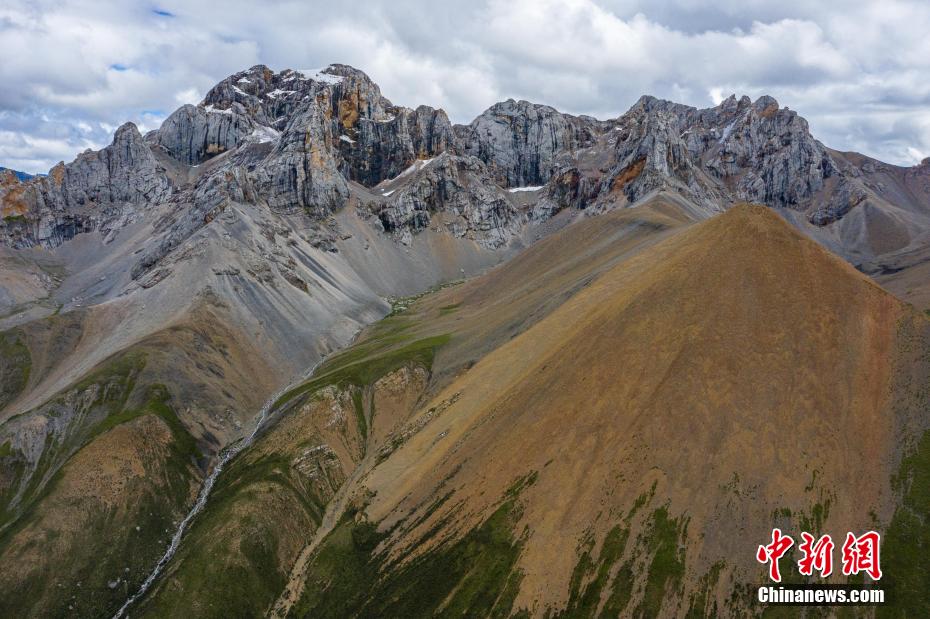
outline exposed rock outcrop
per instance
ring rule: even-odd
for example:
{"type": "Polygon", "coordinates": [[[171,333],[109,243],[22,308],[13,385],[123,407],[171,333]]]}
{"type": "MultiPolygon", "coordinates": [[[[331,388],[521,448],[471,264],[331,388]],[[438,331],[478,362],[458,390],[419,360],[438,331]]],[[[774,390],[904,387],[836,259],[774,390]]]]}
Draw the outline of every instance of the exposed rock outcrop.
{"type": "Polygon", "coordinates": [[[149,140],[165,149],[170,156],[185,164],[196,165],[213,156],[237,147],[251,135],[255,128],[255,123],[240,104],[236,103],[227,109],[217,109],[191,105],[184,105],[167,118],[159,129],[151,134],[149,140]]]}
{"type": "Polygon", "coordinates": [[[930,211],[930,190],[923,189],[918,173],[900,174],[897,168],[827,149],[811,136],[807,121],[770,98],[729,97],[713,108],[701,109],[644,96],[619,118],[609,121],[564,114],[548,106],[510,99],[492,106],[468,125],[452,126],[444,111],[425,106],[412,109],[393,105],[365,73],[343,64],[319,70],[274,70],[260,64],[224,79],[209,91],[200,105],[183,105],[143,140],[133,125],[120,127],[111,146],[56,167],[47,177],[21,181],[8,173],[0,183],[0,239],[10,246],[57,245],[82,232],[100,230],[111,237],[148,207],[164,203],[173,213],[156,226],[162,235],[138,267],[145,270],[233,201],[247,201],[283,213],[304,213],[313,226],[345,206],[354,181],[370,189],[417,170],[415,183],[392,184],[379,217],[383,226],[407,242],[440,211],[462,220],[448,229],[496,245],[505,244],[527,218],[543,219],[566,207],[600,212],[633,204],[659,189],[677,192],[707,216],[742,200],[797,211],[813,226],[829,226],[863,203],[882,209],[903,202],[912,211],[930,211]],[[534,197],[515,201],[500,189],[544,186],[534,197]],[[426,168],[416,162],[438,159],[426,168]]]}
{"type": "Polygon", "coordinates": [[[361,117],[349,124],[341,123],[338,147],[344,161],[342,168],[348,178],[369,186],[394,177],[418,159],[428,158],[451,149],[455,139],[454,132],[445,112],[426,106],[420,106],[414,110],[407,108],[389,108],[383,117],[361,117]]]}
{"type": "Polygon", "coordinates": [[[560,207],[596,205],[600,209],[633,203],[659,188],[676,191],[710,212],[718,211],[735,202],[746,201],[802,211],[818,226],[835,221],[869,196],[865,186],[856,179],[857,169],[836,163],[826,148],[811,136],[807,122],[793,111],[780,107],[771,96],[756,99],[730,97],[714,108],[700,109],[644,96],[626,113],[617,119],[613,128],[603,134],[596,146],[572,158],[560,157],[547,197],[560,207]]]}
{"type": "Polygon", "coordinates": [[[264,200],[270,208],[278,210],[305,209],[313,216],[320,217],[325,216],[342,207],[348,194],[346,180],[339,171],[338,156],[332,148],[334,137],[327,113],[330,107],[332,94],[326,89],[316,94],[315,103],[302,106],[285,127],[271,152],[255,169],[253,175],[259,199],[264,200]]]}
{"type": "Polygon", "coordinates": [[[510,99],[494,105],[466,126],[457,126],[456,131],[462,143],[462,153],[475,156],[487,163],[498,183],[511,187],[544,184],[550,177],[555,156],[594,144],[600,123],[591,117],[578,117],[561,113],[548,106],[510,99]]]}
{"type": "Polygon", "coordinates": [[[127,123],[117,129],[112,144],[99,151],[85,151],[69,164],[60,163],[51,170],[48,176],[34,178],[25,182],[4,182],[0,187],[0,211],[4,224],[0,229],[0,238],[13,247],[26,247],[36,245],[56,246],[81,232],[99,229],[107,232],[111,226],[128,224],[145,205],[164,200],[171,192],[171,185],[167,176],[134,124],[127,123]]]}
{"type": "MultiPolygon", "coordinates": [[[[416,110],[395,106],[381,94],[380,88],[364,73],[349,66],[335,64],[321,70],[286,70],[276,73],[261,64],[223,80],[208,93],[196,116],[206,118],[193,123],[194,143],[204,155],[216,154],[242,144],[258,127],[284,132],[296,116],[306,115],[307,108],[316,108],[324,121],[331,125],[326,139],[338,160],[340,170],[347,178],[369,186],[396,175],[418,158],[433,156],[450,148],[454,140],[453,127],[443,111],[420,105],[416,110]]],[[[184,116],[181,109],[157,132],[167,134],[159,143],[176,142],[174,127],[184,116]],[[179,113],[181,118],[172,120],[179,113]]],[[[186,144],[190,139],[189,133],[181,132],[186,144]]],[[[191,149],[185,147],[179,160],[185,161],[184,154],[191,149]]],[[[188,157],[188,163],[196,163],[199,159],[188,157]]],[[[172,154],[180,149],[167,148],[172,154]]]]}
{"type": "Polygon", "coordinates": [[[385,230],[399,234],[402,239],[409,243],[409,234],[429,226],[435,213],[444,213],[446,226],[457,236],[468,236],[490,247],[500,247],[519,231],[524,218],[508,199],[504,192],[491,181],[487,166],[477,158],[459,156],[445,153],[434,159],[419,163],[410,173],[411,177],[401,188],[394,190],[386,203],[380,207],[379,218],[385,230]]]}

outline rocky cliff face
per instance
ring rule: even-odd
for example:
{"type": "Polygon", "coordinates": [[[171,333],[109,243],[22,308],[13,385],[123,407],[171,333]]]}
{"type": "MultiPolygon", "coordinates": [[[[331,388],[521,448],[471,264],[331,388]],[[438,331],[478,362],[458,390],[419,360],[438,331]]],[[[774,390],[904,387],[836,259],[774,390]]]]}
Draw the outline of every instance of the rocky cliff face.
{"type": "Polygon", "coordinates": [[[344,162],[342,168],[347,177],[369,187],[396,176],[418,159],[426,159],[451,149],[456,138],[445,112],[425,106],[414,109],[390,107],[381,117],[362,116],[356,119],[348,116],[340,123],[339,150],[344,162]]]}
{"type": "Polygon", "coordinates": [[[106,233],[117,229],[132,221],[146,205],[162,201],[171,194],[172,187],[164,168],[160,165],[134,124],[128,123],[118,128],[111,145],[99,151],[85,151],[70,164],[59,164],[45,177],[38,177],[22,183],[8,175],[0,185],[0,211],[3,221],[0,238],[13,247],[26,247],[38,244],[55,247],[79,233],[98,229],[106,233]]]}
{"type": "Polygon", "coordinates": [[[812,222],[821,225],[837,219],[865,198],[865,191],[832,158],[825,147],[811,136],[807,122],[793,111],[780,107],[775,99],[764,95],[752,103],[747,96],[737,100],[732,96],[711,111],[697,112],[686,129],[688,150],[701,160],[712,175],[726,184],[737,199],[782,207],[808,211],[812,222]],[[831,195],[822,196],[826,189],[831,195]]]}
{"type": "MultiPolygon", "coordinates": [[[[176,227],[154,245],[168,248],[203,225],[229,202],[246,201],[280,212],[304,212],[312,226],[345,207],[355,182],[369,189],[389,183],[426,160],[440,158],[416,176],[418,182],[391,195],[376,193],[378,218],[383,227],[407,242],[441,211],[462,219],[449,228],[455,235],[474,234],[483,244],[500,245],[516,234],[526,220],[546,218],[564,208],[599,212],[632,204],[659,190],[675,191],[706,215],[743,200],[793,210],[814,227],[831,226],[860,204],[885,212],[904,200],[911,212],[906,225],[930,228],[929,192],[916,194],[906,174],[869,172],[871,162],[838,155],[812,138],[805,120],[770,97],[756,99],[730,97],[714,108],[700,109],[643,96],[629,111],[611,122],[564,114],[548,106],[511,100],[493,105],[468,125],[453,126],[444,112],[424,105],[413,109],[393,105],[367,75],[347,65],[332,65],[322,70],[272,70],[260,64],[226,78],[209,91],[200,105],[184,105],[144,139],[131,124],[120,128],[111,147],[82,154],[72,164],[56,166],[48,177],[21,181],[7,174],[0,185],[3,217],[0,238],[10,246],[57,245],[82,232],[99,230],[112,236],[154,204],[174,205],[176,227]],[[544,186],[544,190],[523,201],[500,189],[544,186]]],[[[839,243],[864,243],[858,238],[839,243]]]]}
{"type": "Polygon", "coordinates": [[[548,106],[510,99],[492,106],[468,125],[455,127],[461,142],[461,149],[464,153],[478,157],[488,164],[496,181],[508,187],[543,185],[552,176],[552,164],[557,155],[592,145],[602,124],[590,117],[577,117],[561,113],[548,106]]]}
{"type": "Polygon", "coordinates": [[[559,208],[596,206],[599,210],[633,203],[659,188],[678,192],[711,213],[738,201],[747,201],[800,211],[815,225],[829,224],[869,197],[868,189],[857,179],[861,171],[835,160],[829,150],[812,137],[806,121],[793,111],[780,107],[772,97],[761,97],[753,103],[748,97],[730,97],[714,108],[700,109],[643,96],[627,113],[617,119],[609,131],[602,132],[596,145],[571,158],[564,153],[556,160],[543,213],[559,208]]]}
{"type": "Polygon", "coordinates": [[[211,157],[236,147],[245,141],[254,131],[255,123],[240,104],[236,103],[227,109],[221,110],[199,106],[185,105],[168,117],[159,129],[151,135],[150,141],[164,148],[170,156],[182,163],[189,165],[196,165],[211,157]]]}
{"type": "Polygon", "coordinates": [[[409,180],[401,179],[402,184],[398,189],[394,184],[386,186],[387,200],[379,209],[378,216],[385,230],[399,235],[402,241],[409,245],[412,233],[427,227],[437,213],[445,214],[442,224],[456,236],[472,238],[493,249],[505,245],[512,236],[518,233],[523,220],[521,214],[503,191],[492,182],[487,166],[480,159],[444,153],[437,158],[420,162],[407,173],[409,180]]]}
{"type": "Polygon", "coordinates": [[[313,222],[343,208],[349,193],[348,180],[371,186],[400,174],[418,159],[432,157],[452,148],[456,137],[445,112],[425,106],[412,109],[392,105],[365,73],[344,65],[333,65],[323,70],[286,70],[276,73],[262,64],[224,79],[207,94],[201,105],[183,105],[143,140],[134,127],[118,130],[113,145],[97,153],[86,153],[71,164],[56,167],[48,178],[21,183],[10,174],[0,189],[5,220],[0,229],[6,242],[14,246],[44,245],[53,247],[81,232],[119,227],[126,222],[127,206],[172,202],[181,210],[173,219],[183,223],[156,246],[172,245],[210,219],[211,214],[230,200],[248,200],[278,211],[304,211],[313,222]],[[105,205],[98,213],[83,207],[105,205]]]}
{"type": "Polygon", "coordinates": [[[315,95],[314,104],[302,105],[284,128],[269,154],[259,164],[252,175],[255,181],[259,199],[265,201],[270,208],[280,210],[299,208],[306,209],[312,215],[318,217],[327,215],[342,207],[348,193],[346,180],[339,172],[338,154],[333,150],[334,134],[327,114],[334,94],[326,88],[315,95]]]}
{"type": "Polygon", "coordinates": [[[415,111],[394,105],[382,95],[378,86],[364,73],[346,65],[332,65],[323,70],[286,70],[276,74],[262,64],[223,80],[209,92],[200,106],[184,106],[172,115],[156,133],[153,141],[164,146],[176,159],[193,165],[244,143],[257,131],[256,139],[269,139],[293,125],[294,120],[313,109],[318,113],[316,129],[323,122],[329,125],[327,135],[313,134],[320,146],[326,145],[338,157],[340,170],[346,178],[370,186],[399,173],[416,159],[436,155],[452,146],[454,135],[451,124],[443,111],[420,105],[415,111]]]}

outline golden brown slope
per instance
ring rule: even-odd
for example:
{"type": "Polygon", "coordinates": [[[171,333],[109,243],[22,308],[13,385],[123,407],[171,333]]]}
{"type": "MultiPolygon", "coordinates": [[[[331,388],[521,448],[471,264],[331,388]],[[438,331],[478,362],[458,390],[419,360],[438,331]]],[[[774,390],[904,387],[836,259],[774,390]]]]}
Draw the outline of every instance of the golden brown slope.
{"type": "MultiPolygon", "coordinates": [[[[742,206],[673,237],[615,266],[542,320],[487,355],[419,408],[415,416],[430,420],[369,474],[363,483],[373,497],[362,515],[343,524],[356,533],[365,521],[379,523],[368,546],[347,542],[343,528],[337,529],[311,565],[305,594],[296,611],[313,616],[467,611],[479,615],[523,609],[537,616],[550,611],[588,617],[598,612],[674,616],[693,608],[699,614],[753,612],[750,595],[732,595],[735,587],[761,582],[753,552],[777,524],[795,533],[803,527],[835,534],[888,525],[896,504],[890,481],[900,459],[899,439],[927,426],[927,412],[899,378],[912,371],[911,358],[926,351],[924,322],[909,315],[902,304],[845,263],[804,238],[767,209],[742,206]],[[900,325],[919,332],[903,347],[900,325]]],[[[926,367],[915,372],[925,391],[926,367]]]]}

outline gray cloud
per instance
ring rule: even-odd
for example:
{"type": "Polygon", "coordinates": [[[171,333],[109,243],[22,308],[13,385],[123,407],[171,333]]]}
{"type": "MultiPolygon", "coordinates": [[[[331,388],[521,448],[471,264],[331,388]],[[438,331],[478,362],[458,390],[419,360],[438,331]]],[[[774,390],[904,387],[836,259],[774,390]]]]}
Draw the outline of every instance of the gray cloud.
{"type": "Polygon", "coordinates": [[[699,0],[524,0],[440,3],[417,0],[318,2],[283,1],[271,2],[170,0],[149,4],[126,0],[104,3],[93,0],[6,0],[0,7],[0,81],[0,164],[39,173],[89,147],[106,145],[117,125],[131,119],[144,130],[153,128],[181,103],[198,101],[210,86],[227,75],[260,62],[275,68],[308,68],[341,61],[365,70],[396,104],[442,106],[456,122],[467,122],[495,101],[512,97],[544,102],[566,111],[610,118],[623,112],[642,94],[651,94],[698,106],[709,106],[728,94],[771,95],[807,117],[817,138],[836,149],[857,151],[907,166],[930,154],[930,16],[930,5],[908,1],[820,3],[722,0],[709,7],[699,0]]]}

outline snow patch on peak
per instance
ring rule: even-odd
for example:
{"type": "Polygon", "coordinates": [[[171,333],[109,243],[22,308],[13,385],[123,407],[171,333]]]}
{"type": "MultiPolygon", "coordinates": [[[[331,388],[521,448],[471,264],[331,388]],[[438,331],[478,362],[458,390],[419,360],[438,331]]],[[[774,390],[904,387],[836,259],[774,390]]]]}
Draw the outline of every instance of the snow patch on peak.
{"type": "Polygon", "coordinates": [[[275,98],[281,95],[287,95],[292,94],[297,91],[291,90],[284,90],[277,88],[273,90],[268,92],[265,96],[271,98],[275,98]]]}
{"type": "Polygon", "coordinates": [[[261,125],[257,125],[249,137],[249,140],[254,143],[261,143],[274,142],[278,140],[281,134],[273,128],[261,125]]]}
{"type": "Polygon", "coordinates": [[[425,168],[425,167],[438,158],[437,156],[429,159],[418,160],[414,161],[411,165],[392,178],[383,180],[378,186],[382,192],[386,189],[382,186],[389,185],[398,180],[406,177],[425,168]]]}
{"type": "Polygon", "coordinates": [[[727,140],[731,134],[738,120],[735,119],[729,123],[724,129],[721,137],[718,142],[721,144],[727,140]]]}
{"type": "Polygon", "coordinates": [[[525,186],[523,187],[517,187],[509,188],[507,191],[511,193],[520,192],[529,192],[541,190],[545,186],[525,186]]]}
{"type": "Polygon", "coordinates": [[[219,109],[215,108],[213,104],[209,104],[204,107],[204,110],[208,113],[216,113],[227,114],[232,115],[233,113],[231,109],[219,109]]]}
{"type": "Polygon", "coordinates": [[[436,158],[429,158],[431,159],[418,160],[399,174],[396,178],[401,178],[407,176],[413,172],[421,170],[434,160],[436,158]]]}
{"type": "Polygon", "coordinates": [[[324,72],[330,67],[319,69],[303,69],[295,71],[306,79],[321,82],[332,85],[340,84],[344,79],[344,77],[330,74],[324,72]]]}

